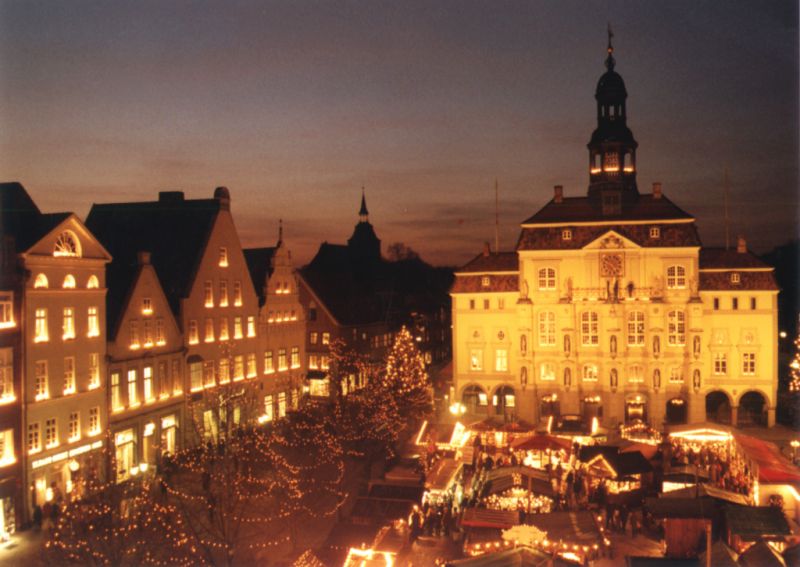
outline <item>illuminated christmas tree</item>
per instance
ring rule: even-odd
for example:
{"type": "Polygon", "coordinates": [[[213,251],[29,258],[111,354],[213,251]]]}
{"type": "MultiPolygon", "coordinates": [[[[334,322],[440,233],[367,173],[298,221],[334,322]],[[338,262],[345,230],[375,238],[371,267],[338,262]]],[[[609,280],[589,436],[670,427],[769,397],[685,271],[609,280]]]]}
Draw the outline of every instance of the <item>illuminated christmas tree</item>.
{"type": "Polygon", "coordinates": [[[382,387],[393,396],[398,406],[401,415],[408,417],[412,420],[421,416],[431,408],[432,402],[432,396],[424,360],[411,334],[406,327],[402,327],[397,335],[387,358],[385,370],[381,378],[382,387]]]}
{"type": "Polygon", "coordinates": [[[795,353],[792,361],[790,364],[790,379],[789,390],[792,392],[800,392],[800,335],[794,339],[795,353]]]}

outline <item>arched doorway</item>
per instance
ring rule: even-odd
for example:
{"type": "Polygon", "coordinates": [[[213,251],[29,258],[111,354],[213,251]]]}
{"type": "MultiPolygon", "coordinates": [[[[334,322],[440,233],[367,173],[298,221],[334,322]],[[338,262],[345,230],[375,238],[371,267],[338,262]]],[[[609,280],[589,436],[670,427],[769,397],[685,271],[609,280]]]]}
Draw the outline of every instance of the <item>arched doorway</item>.
{"type": "Polygon", "coordinates": [[[737,426],[767,426],[767,405],[765,397],[760,393],[756,391],[749,391],[741,396],[739,403],[737,426]]]}
{"type": "Polygon", "coordinates": [[[466,412],[474,414],[486,413],[488,408],[488,399],[484,390],[479,385],[470,385],[463,390],[462,397],[462,404],[466,407],[466,412]]]}
{"type": "Polygon", "coordinates": [[[688,408],[686,402],[683,398],[673,398],[668,400],[666,406],[666,420],[667,424],[683,424],[687,423],[688,408]]]}
{"type": "Polygon", "coordinates": [[[557,394],[553,392],[553,394],[546,395],[541,398],[540,407],[540,417],[545,418],[552,416],[556,419],[560,414],[560,403],[557,394]]]}
{"type": "Polygon", "coordinates": [[[636,394],[627,396],[625,402],[625,423],[630,424],[638,422],[647,422],[647,402],[646,397],[640,394],[636,394]]]}
{"type": "Polygon", "coordinates": [[[592,422],[595,417],[598,419],[598,423],[602,421],[603,413],[602,399],[599,395],[587,396],[582,399],[582,413],[583,422],[586,427],[591,427],[592,422]]]}
{"type": "Polygon", "coordinates": [[[729,425],[731,424],[731,404],[728,395],[724,392],[719,390],[708,393],[705,400],[706,408],[706,421],[729,425]]]}
{"type": "Polygon", "coordinates": [[[514,418],[516,402],[514,389],[511,386],[505,385],[498,388],[495,392],[492,399],[492,405],[494,406],[496,415],[502,416],[506,419],[514,418]]]}

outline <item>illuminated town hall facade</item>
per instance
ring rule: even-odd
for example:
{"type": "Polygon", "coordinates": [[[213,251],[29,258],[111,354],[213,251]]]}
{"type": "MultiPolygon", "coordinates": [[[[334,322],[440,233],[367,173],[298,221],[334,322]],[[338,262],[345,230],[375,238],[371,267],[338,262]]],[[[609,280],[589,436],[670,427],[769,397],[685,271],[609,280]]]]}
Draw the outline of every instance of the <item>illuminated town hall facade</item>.
{"type": "Polygon", "coordinates": [[[597,126],[588,145],[590,182],[586,196],[566,197],[561,186],[556,186],[552,200],[523,223],[515,252],[485,251],[458,271],[451,291],[453,311],[454,394],[466,413],[539,423],[551,415],[580,414],[587,425],[595,417],[606,427],[641,420],[659,428],[665,424],[711,422],[774,425],[777,390],[777,286],[772,269],[749,252],[742,238],[732,250],[702,247],[694,218],[665,197],[660,183],[654,183],[650,194],[639,193],[636,181],[636,141],[626,123],[626,90],[609,47],[607,70],[596,87],[597,126]]]}

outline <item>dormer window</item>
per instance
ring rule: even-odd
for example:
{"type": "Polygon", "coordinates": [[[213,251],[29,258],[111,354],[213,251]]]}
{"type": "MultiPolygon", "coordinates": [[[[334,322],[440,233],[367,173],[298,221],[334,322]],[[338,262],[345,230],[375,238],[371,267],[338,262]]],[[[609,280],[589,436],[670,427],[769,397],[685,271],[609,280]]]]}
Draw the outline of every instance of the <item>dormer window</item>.
{"type": "Polygon", "coordinates": [[[228,267],[229,263],[228,262],[228,251],[226,247],[219,247],[219,267],[228,267]]]}
{"type": "Polygon", "coordinates": [[[49,287],[48,279],[45,274],[41,273],[36,276],[34,284],[34,289],[45,289],[49,287]]]}
{"type": "Polygon", "coordinates": [[[488,288],[490,284],[490,280],[489,276],[483,276],[481,279],[481,286],[484,288],[488,288]]]}
{"type": "Polygon", "coordinates": [[[572,240],[572,230],[570,229],[563,229],[561,234],[562,238],[562,240],[567,241],[572,240]]]}
{"type": "Polygon", "coordinates": [[[142,299],[142,314],[147,315],[149,315],[153,313],[152,302],[151,298],[147,297],[146,297],[142,299]]]}
{"type": "Polygon", "coordinates": [[[81,253],[78,238],[70,231],[64,231],[57,237],[54,247],[53,256],[58,257],[80,257],[81,253]]]}
{"type": "Polygon", "coordinates": [[[649,230],[649,235],[651,239],[659,239],[661,234],[660,229],[659,227],[651,227],[649,230]]]}
{"type": "Polygon", "coordinates": [[[69,274],[64,278],[62,286],[65,289],[75,289],[76,285],[75,277],[70,274],[69,274]]]}
{"type": "Polygon", "coordinates": [[[740,284],[741,280],[741,278],[740,273],[736,272],[733,272],[730,277],[730,280],[732,284],[740,284]]]}

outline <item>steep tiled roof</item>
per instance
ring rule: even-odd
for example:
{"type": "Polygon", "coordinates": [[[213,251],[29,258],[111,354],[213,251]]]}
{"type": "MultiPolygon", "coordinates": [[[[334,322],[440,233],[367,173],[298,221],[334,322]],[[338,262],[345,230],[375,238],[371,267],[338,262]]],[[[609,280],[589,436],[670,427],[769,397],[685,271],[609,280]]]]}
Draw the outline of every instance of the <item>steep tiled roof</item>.
{"type": "Polygon", "coordinates": [[[259,298],[259,305],[265,304],[265,292],[264,288],[267,278],[272,272],[271,261],[277,247],[264,247],[262,248],[256,248],[244,249],[243,251],[248,268],[254,287],[259,298]]]}
{"type": "Polygon", "coordinates": [[[622,220],[663,220],[688,219],[693,218],[664,196],[655,200],[651,194],[642,194],[632,203],[623,203],[621,215],[604,216],[599,203],[595,200],[588,197],[565,197],[560,204],[552,200],[531,217],[525,220],[522,224],[583,222],[610,222],[622,220]]]}
{"type": "Polygon", "coordinates": [[[731,279],[731,272],[708,272],[700,271],[699,289],[702,291],[711,291],[764,290],[779,290],[773,271],[745,271],[739,272],[740,283],[733,283],[731,279]]]}
{"type": "Polygon", "coordinates": [[[451,293],[466,293],[489,292],[519,292],[519,279],[518,275],[495,275],[486,276],[457,276],[451,288],[451,293]],[[489,285],[484,287],[482,277],[489,277],[489,285]]]}
{"type": "Polygon", "coordinates": [[[771,267],[749,251],[740,253],[736,249],[714,248],[704,248],[700,250],[699,263],[700,270],[707,269],[748,269],[769,268],[771,267]]]}
{"type": "Polygon", "coordinates": [[[68,212],[42,214],[25,189],[20,183],[12,182],[8,183],[0,183],[0,236],[12,236],[15,240],[15,247],[17,252],[24,252],[72,214],[68,212]]]}
{"type": "Polygon", "coordinates": [[[518,272],[519,268],[518,257],[516,252],[492,252],[488,254],[482,252],[455,273],[505,272],[518,272]]]}
{"type": "Polygon", "coordinates": [[[671,247],[700,246],[700,239],[696,227],[693,222],[672,223],[657,223],[642,225],[634,225],[614,224],[614,221],[608,221],[608,224],[601,226],[581,226],[569,227],[572,232],[571,240],[563,240],[562,235],[562,227],[551,227],[523,228],[517,246],[517,250],[558,249],[580,249],[594,241],[611,229],[628,239],[643,247],[671,247]],[[652,227],[660,228],[660,238],[651,238],[648,230],[652,227]]]}
{"type": "Polygon", "coordinates": [[[153,202],[94,204],[85,223],[114,258],[107,270],[108,289],[108,328],[113,329],[121,310],[121,304],[127,294],[137,270],[137,252],[142,251],[151,251],[151,260],[174,314],[179,317],[180,299],[188,296],[190,287],[220,206],[217,199],[185,200],[173,197],[153,202]]]}

